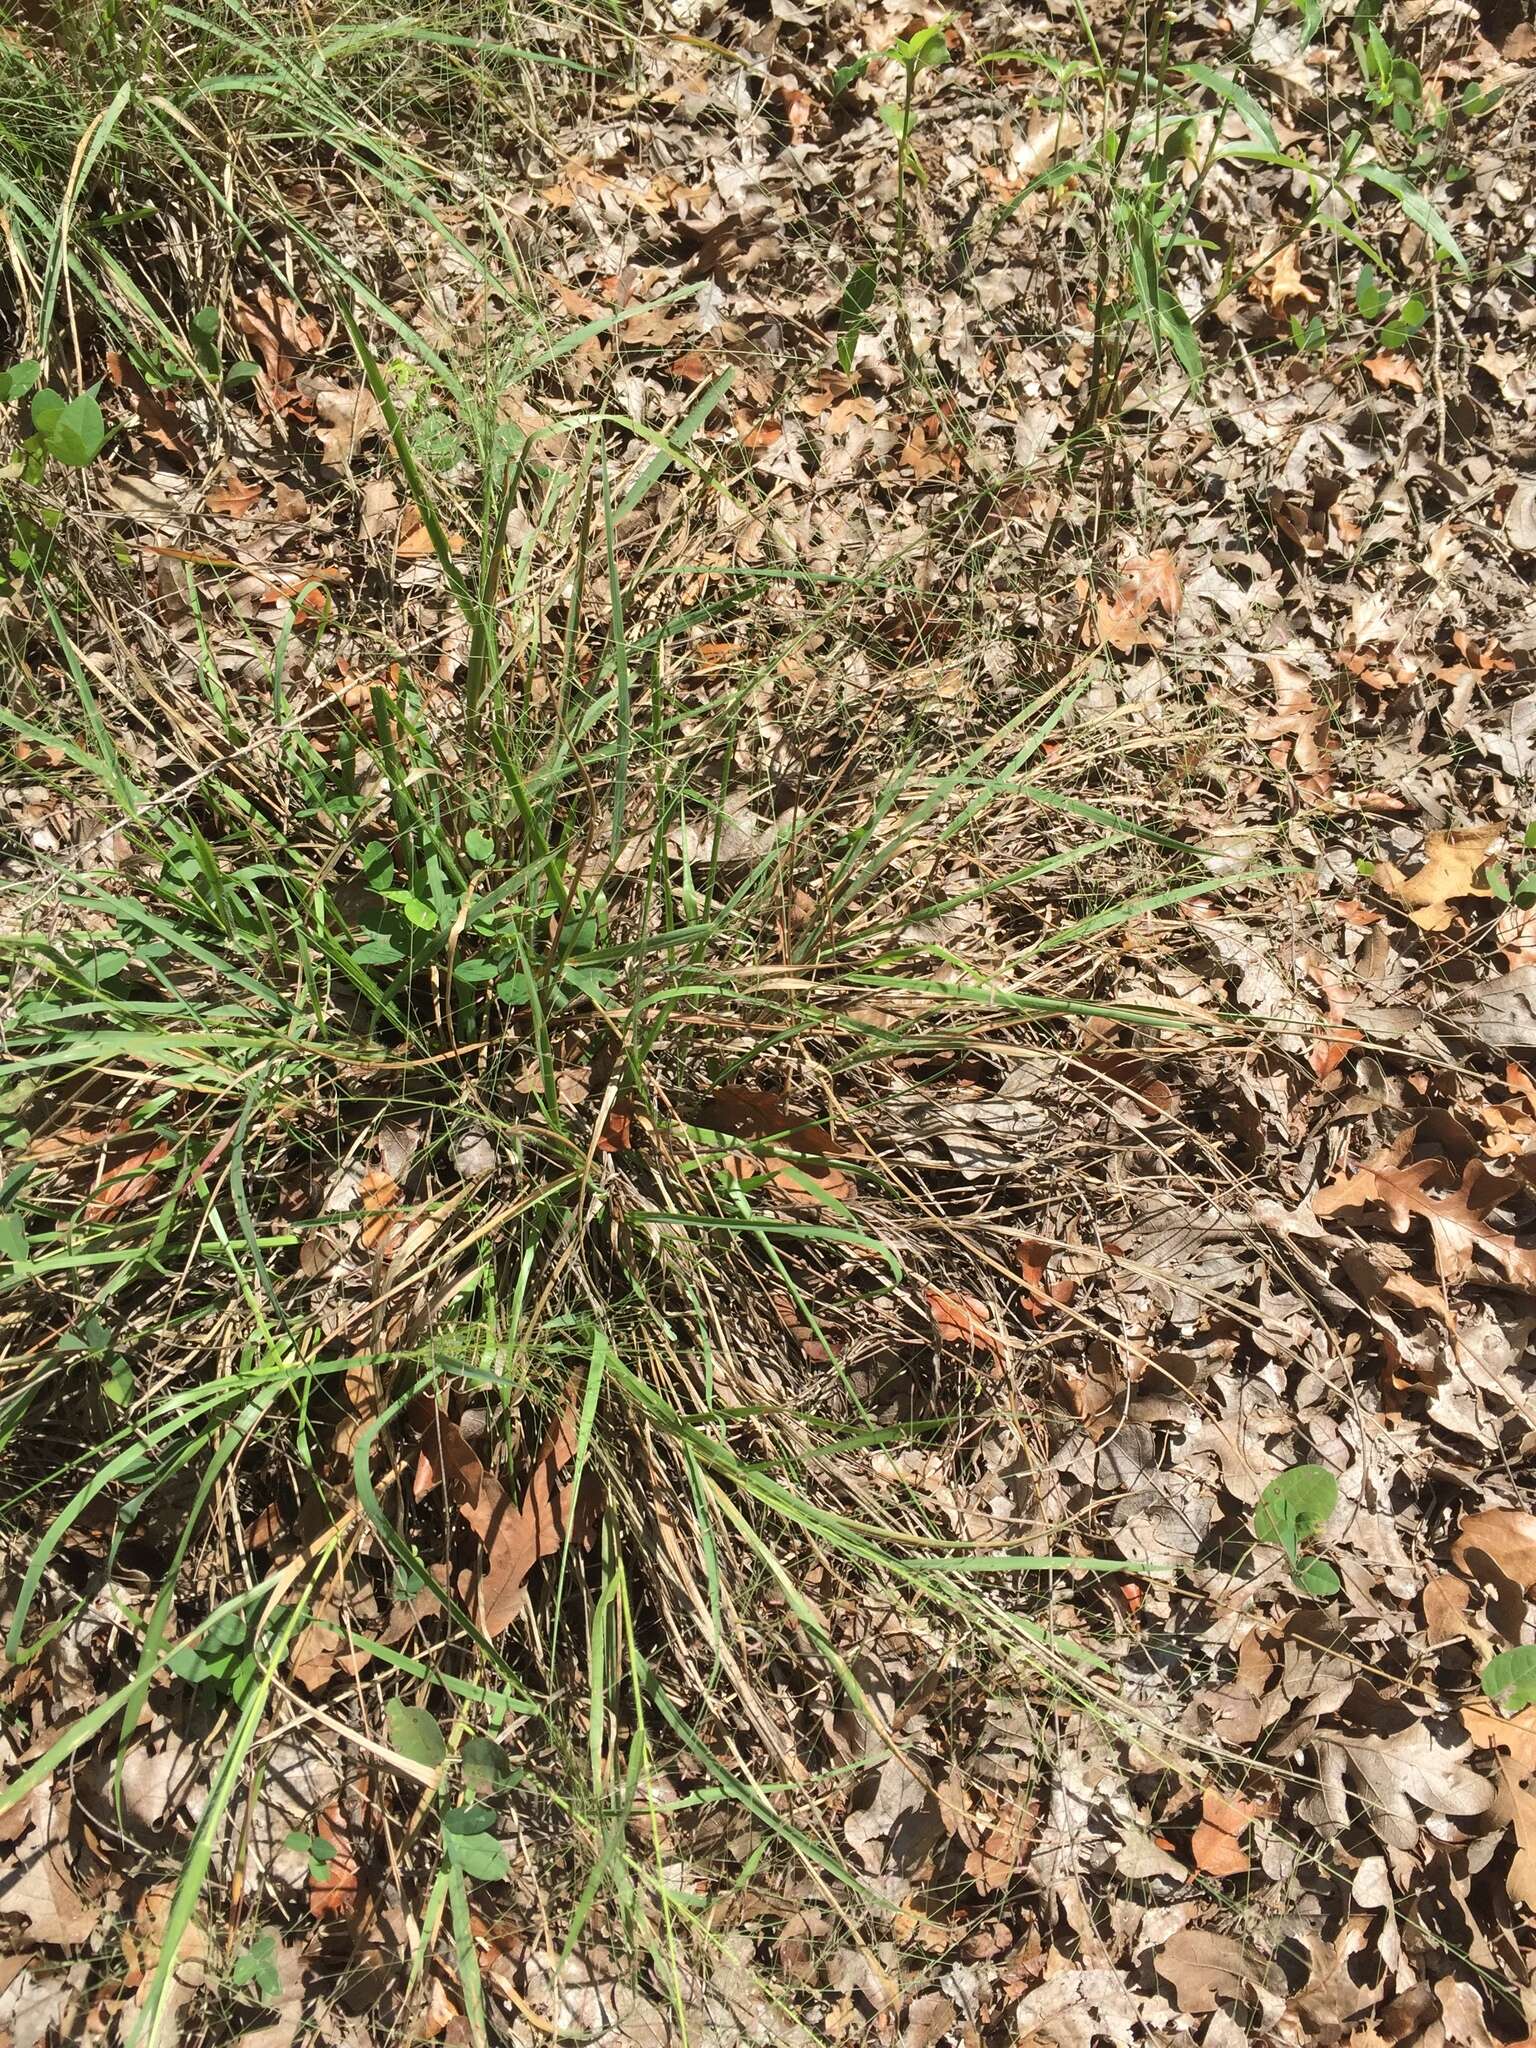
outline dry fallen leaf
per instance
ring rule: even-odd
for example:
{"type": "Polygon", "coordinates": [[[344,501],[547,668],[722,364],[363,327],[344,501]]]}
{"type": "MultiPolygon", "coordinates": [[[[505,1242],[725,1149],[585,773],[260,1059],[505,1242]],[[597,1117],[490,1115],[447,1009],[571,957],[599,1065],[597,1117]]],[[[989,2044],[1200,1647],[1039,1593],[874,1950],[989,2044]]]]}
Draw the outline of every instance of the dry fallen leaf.
{"type": "MultiPolygon", "coordinates": [[[[397,557],[406,560],[422,560],[433,556],[435,551],[432,536],[415,505],[408,505],[400,521],[396,549],[397,557]]],[[[465,537],[457,532],[450,532],[445,536],[450,554],[460,554],[467,545],[465,537]]]]}
{"type": "Polygon", "coordinates": [[[1184,1927],[1158,1950],[1155,1961],[1156,1972],[1173,1987],[1177,2004],[1184,2013],[1195,2016],[1218,2011],[1224,2005],[1247,2001],[1258,1986],[1277,1986],[1283,1980],[1275,1966],[1238,1939],[1201,1927],[1184,1927]]]}
{"type": "Polygon", "coordinates": [[[1256,297],[1260,297],[1277,314],[1290,314],[1321,303],[1319,294],[1305,283],[1299,264],[1297,246],[1291,243],[1277,251],[1255,271],[1250,288],[1256,297]]]}
{"type": "Polygon", "coordinates": [[[487,1550],[478,1588],[482,1627],[491,1638],[504,1631],[523,1609],[527,1579],[537,1563],[563,1547],[572,1505],[572,1489],[564,1474],[576,1449],[576,1405],[571,1397],[542,1447],[520,1507],[515,1512],[504,1488],[485,1468],[461,1431],[440,1411],[425,1403],[412,1411],[420,1429],[414,1492],[418,1499],[439,1483],[487,1550]]]}
{"type": "Polygon", "coordinates": [[[84,1219],[91,1222],[103,1221],[123,1207],[151,1198],[160,1185],[160,1178],[152,1169],[171,1154],[169,1142],[161,1141],[131,1156],[102,1176],[85,1206],[84,1219]]]}
{"type": "Polygon", "coordinates": [[[0,1917],[18,1916],[31,1940],[52,1947],[73,1947],[93,1933],[100,1910],[78,1897],[65,1857],[69,1814],[67,1793],[57,1797],[51,1780],[35,1789],[22,1817],[31,1821],[26,1833],[0,1869],[0,1917]]]}
{"type": "Polygon", "coordinates": [[[1410,877],[1389,861],[1376,864],[1374,881],[1407,910],[1412,921],[1427,931],[1443,931],[1454,921],[1453,902],[1468,897],[1487,897],[1493,892],[1476,880],[1505,829],[1494,823],[1426,834],[1424,864],[1410,877]]]}
{"type": "Polygon", "coordinates": [[[1536,1250],[1520,1245],[1514,1236],[1487,1223],[1487,1212],[1518,1191],[1475,1160],[1467,1164],[1458,1187],[1445,1187],[1449,1164],[1437,1156],[1404,1164],[1416,1132],[1410,1128],[1394,1144],[1330,1186],[1315,1191],[1309,1200],[1313,1213],[1321,1218],[1378,1204],[1386,1209],[1395,1230],[1406,1233],[1414,1216],[1429,1222],[1437,1269],[1445,1285],[1462,1282],[1473,1272],[1473,1253],[1479,1250],[1497,1262],[1514,1283],[1536,1291],[1536,1250]]]}
{"type": "Polygon", "coordinates": [[[1382,353],[1365,359],[1361,365],[1377,384],[1385,388],[1398,384],[1416,394],[1423,390],[1422,374],[1412,359],[1399,354],[1382,353]]]}
{"type": "Polygon", "coordinates": [[[1432,1650],[1465,1636],[1470,1596],[1470,1590],[1463,1580],[1450,1573],[1437,1573],[1430,1576],[1423,1589],[1422,1602],[1428,1645],[1432,1650]]]}
{"type": "Polygon", "coordinates": [[[1178,616],[1182,603],[1182,584],[1173,555],[1167,550],[1158,550],[1147,557],[1131,557],[1121,567],[1119,588],[1112,596],[1099,598],[1096,606],[1097,634],[1102,641],[1124,652],[1133,652],[1140,643],[1161,645],[1161,635],[1149,624],[1152,612],[1159,609],[1171,621],[1178,616]]]}
{"type": "Polygon", "coordinates": [[[1470,1820],[1486,1812],[1495,1797],[1493,1785],[1467,1762],[1471,1747],[1470,1739],[1437,1734],[1429,1725],[1418,1720],[1394,1735],[1354,1735],[1331,1729],[1314,1737],[1323,1749],[1341,1752],[1348,1775],[1353,1779],[1369,1822],[1388,1846],[1407,1852],[1419,1843],[1422,1825],[1416,1806],[1438,1815],[1470,1820]]]}
{"type": "Polygon", "coordinates": [[[958,1344],[981,1350],[994,1357],[1001,1364],[1007,1360],[1006,1342],[989,1324],[987,1307],[970,1295],[925,1287],[924,1295],[940,1344],[958,1344]]]}
{"type": "Polygon", "coordinates": [[[315,1919],[345,1917],[355,1909],[359,1893],[358,1866],[336,1803],[332,1803],[317,1817],[313,1831],[318,1840],[329,1846],[330,1851],[318,1876],[312,1874],[309,1889],[309,1908],[315,1919]]]}
{"type": "Polygon", "coordinates": [[[1479,1576],[1474,1561],[1478,1553],[1490,1560],[1503,1575],[1527,1592],[1536,1587],[1536,1514],[1510,1509],[1490,1509],[1464,1517],[1451,1551],[1455,1563],[1474,1577],[1479,1576]]]}
{"type": "Polygon", "coordinates": [[[332,386],[316,391],[314,402],[317,414],[325,424],[320,436],[321,460],[331,469],[345,470],[361,447],[386,431],[386,422],[380,407],[367,386],[351,388],[332,386]]]}
{"type": "Polygon", "coordinates": [[[1241,1845],[1242,1834],[1263,1809],[1244,1802],[1230,1799],[1208,1787],[1202,1794],[1202,1819],[1192,1835],[1191,1852],[1196,1866],[1206,1874],[1219,1878],[1241,1875],[1250,1868],[1250,1857],[1241,1845]]]}
{"type": "Polygon", "coordinates": [[[238,518],[248,513],[262,495],[262,486],[246,482],[231,468],[226,471],[224,481],[209,491],[204,500],[206,509],[217,516],[228,518],[238,518]]]}

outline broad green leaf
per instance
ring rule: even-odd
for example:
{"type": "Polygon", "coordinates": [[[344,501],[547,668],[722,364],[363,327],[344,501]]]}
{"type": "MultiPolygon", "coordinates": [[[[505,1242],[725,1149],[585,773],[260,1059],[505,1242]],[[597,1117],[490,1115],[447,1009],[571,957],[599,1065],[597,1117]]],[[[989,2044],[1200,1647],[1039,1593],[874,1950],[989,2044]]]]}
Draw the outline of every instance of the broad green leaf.
{"type": "Polygon", "coordinates": [[[10,1260],[13,1265],[26,1266],[30,1260],[30,1248],[25,1224],[21,1216],[13,1210],[0,1211],[0,1256],[10,1260]]]}
{"type": "Polygon", "coordinates": [[[436,931],[439,917],[434,909],[409,892],[403,890],[391,889],[385,892],[386,899],[396,905],[410,924],[419,929],[427,931],[436,931]]]}
{"type": "Polygon", "coordinates": [[[487,1833],[457,1833],[445,1830],[444,1843],[450,1860],[469,1877],[477,1880],[492,1881],[506,1877],[509,1867],[509,1859],[505,1847],[494,1835],[487,1833]]]}
{"type": "Polygon", "coordinates": [[[1357,280],[1355,296],[1358,310],[1364,318],[1374,321],[1386,310],[1389,303],[1388,295],[1378,284],[1374,268],[1367,264],[1362,266],[1357,280]]]}
{"type": "Polygon", "coordinates": [[[1253,1528],[1257,1541],[1281,1548],[1294,1557],[1297,1547],[1324,1525],[1334,1511],[1338,1500],[1338,1483],[1333,1473],[1321,1465],[1307,1464],[1294,1467],[1278,1475],[1264,1488],[1254,1509],[1253,1528]]]}
{"type": "Polygon", "coordinates": [[[1524,1645],[1497,1653],[1489,1660],[1480,1677],[1483,1693],[1498,1705],[1502,1712],[1513,1715],[1530,1706],[1536,1706],[1536,1645],[1524,1645]]]}
{"type": "Polygon", "coordinates": [[[904,50],[900,61],[913,64],[918,68],[933,68],[947,61],[949,53],[944,31],[944,24],[924,26],[897,48],[904,50]]]}
{"type": "Polygon", "coordinates": [[[128,1361],[119,1355],[115,1355],[108,1362],[102,1375],[101,1387],[104,1397],[115,1406],[124,1407],[132,1400],[135,1384],[132,1368],[128,1361]]]}
{"type": "Polygon", "coordinates": [[[1180,301],[1170,292],[1160,290],[1155,293],[1154,329],[1168,344],[1184,372],[1192,388],[1198,388],[1202,380],[1203,366],[1199,343],[1193,326],[1180,301]]]}
{"type": "MultiPolygon", "coordinates": [[[[55,409],[51,407],[44,409],[49,425],[38,429],[49,455],[68,466],[85,467],[99,452],[105,439],[105,424],[99,404],[93,392],[86,391],[55,409]]],[[[57,398],[58,394],[40,393],[37,398],[57,398]]],[[[37,424],[37,399],[33,400],[34,423],[37,424]]]]}
{"type": "Polygon", "coordinates": [[[33,389],[41,372],[41,363],[36,360],[27,360],[18,363],[0,372],[0,402],[13,402],[25,396],[33,389]]]}
{"type": "Polygon", "coordinates": [[[846,375],[851,369],[860,335],[864,332],[868,312],[874,298],[877,284],[877,266],[871,262],[858,265],[850,274],[844,288],[839,308],[837,357],[840,368],[846,375]]]}
{"type": "Polygon", "coordinates": [[[64,411],[68,402],[62,394],[46,387],[33,395],[30,409],[33,428],[41,436],[45,438],[64,411]]]}
{"type": "Polygon", "coordinates": [[[172,1671],[192,1684],[236,1690],[242,1665],[250,1661],[251,1616],[243,1609],[220,1616],[192,1645],[172,1652],[167,1660],[172,1671]]]}
{"type": "Polygon", "coordinates": [[[1294,1576],[1300,1588],[1315,1599],[1327,1599],[1338,1593],[1341,1583],[1337,1571],[1325,1559],[1307,1558],[1294,1567],[1294,1576]]]}
{"type": "Polygon", "coordinates": [[[495,850],[493,841],[488,833],[478,826],[471,826],[465,834],[465,850],[471,859],[483,863],[489,861],[493,856],[495,850]]]}
{"type": "Polygon", "coordinates": [[[427,1769],[435,1770],[443,1764],[447,1755],[446,1742],[436,1720],[426,1710],[394,1698],[386,1704],[385,1715],[391,1744],[403,1757],[427,1769]]]}
{"type": "Polygon", "coordinates": [[[450,1808],[443,1813],[442,1824],[446,1834],[456,1836],[472,1836],[490,1833],[494,1828],[497,1816],[493,1807],[483,1802],[473,1801],[450,1808]]]}
{"type": "Polygon", "coordinates": [[[893,103],[885,103],[879,109],[880,118],[900,141],[905,142],[909,131],[909,119],[907,110],[903,106],[893,103]]]}

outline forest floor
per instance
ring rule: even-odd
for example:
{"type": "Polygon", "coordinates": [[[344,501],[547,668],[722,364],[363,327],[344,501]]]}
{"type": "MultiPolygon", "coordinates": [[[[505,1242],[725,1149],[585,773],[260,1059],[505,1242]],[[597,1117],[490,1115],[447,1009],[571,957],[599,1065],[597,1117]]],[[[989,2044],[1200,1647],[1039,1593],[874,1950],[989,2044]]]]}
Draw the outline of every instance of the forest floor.
{"type": "Polygon", "coordinates": [[[667,2048],[1297,2043],[1478,2048],[1536,2037],[1536,34],[1519,0],[1242,0],[1118,14],[1108,0],[984,0],[948,14],[862,0],[567,8],[93,4],[0,8],[0,766],[0,1540],[0,2044],[667,2048]]]}

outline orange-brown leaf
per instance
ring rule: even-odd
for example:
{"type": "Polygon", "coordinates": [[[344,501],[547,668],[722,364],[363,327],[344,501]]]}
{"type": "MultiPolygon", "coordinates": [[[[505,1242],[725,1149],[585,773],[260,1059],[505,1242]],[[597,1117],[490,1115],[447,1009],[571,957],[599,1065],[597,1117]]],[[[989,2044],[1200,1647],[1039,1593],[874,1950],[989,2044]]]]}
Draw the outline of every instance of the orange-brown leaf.
{"type": "Polygon", "coordinates": [[[170,1155],[170,1145],[163,1140],[131,1156],[102,1177],[85,1206],[84,1215],[87,1221],[102,1221],[124,1207],[148,1199],[158,1188],[161,1178],[152,1169],[170,1155]]]}
{"type": "Polygon", "coordinates": [[[1452,904],[1462,898],[1491,896],[1491,888],[1477,880],[1504,828],[1496,823],[1425,834],[1424,863],[1412,876],[1406,875],[1391,862],[1377,863],[1373,879],[1403,907],[1415,924],[1428,931],[1445,931],[1453,922],[1452,904]]]}
{"type": "Polygon", "coordinates": [[[990,1327],[986,1305],[966,1294],[928,1288],[923,1291],[940,1343],[963,1345],[986,1352],[1001,1364],[1007,1356],[1005,1340],[990,1327]]]}
{"type": "Polygon", "coordinates": [[[247,514],[262,495],[261,486],[247,482],[231,469],[223,482],[209,491],[204,502],[208,511],[220,517],[237,518],[247,514]]]}

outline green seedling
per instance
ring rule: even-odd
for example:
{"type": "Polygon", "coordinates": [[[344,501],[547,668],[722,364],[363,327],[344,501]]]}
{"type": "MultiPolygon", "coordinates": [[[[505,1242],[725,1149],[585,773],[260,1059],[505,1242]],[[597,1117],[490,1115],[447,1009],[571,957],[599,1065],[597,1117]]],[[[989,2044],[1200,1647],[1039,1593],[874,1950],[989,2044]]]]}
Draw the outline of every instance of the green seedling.
{"type": "Polygon", "coordinates": [[[898,39],[884,55],[902,67],[903,91],[900,105],[890,103],[880,106],[880,117],[896,138],[898,150],[897,231],[896,265],[898,296],[900,292],[908,234],[907,180],[910,175],[922,183],[927,179],[911,146],[917,76],[923,71],[947,62],[946,21],[922,27],[908,37],[898,39]]]}
{"type": "Polygon", "coordinates": [[[498,1746],[485,1737],[470,1738],[460,1757],[459,1787],[454,1787],[446,1768],[450,1759],[447,1744],[437,1721],[423,1709],[398,1699],[388,1702],[384,1711],[392,1745],[400,1754],[426,1770],[441,1773],[436,1808],[444,1852],[451,1870],[472,1881],[493,1881],[506,1876],[509,1866],[507,1851],[494,1832],[498,1816],[492,1800],[515,1785],[518,1776],[498,1746]]]}
{"type": "Polygon", "coordinates": [[[1372,265],[1364,264],[1357,278],[1355,290],[1356,307],[1362,317],[1373,322],[1384,322],[1376,338],[1382,349],[1397,350],[1418,332],[1428,317],[1428,306],[1417,293],[1410,294],[1393,309],[1393,295],[1383,288],[1372,265]]]}
{"type": "Polygon", "coordinates": [[[309,1882],[315,1886],[322,1886],[329,1881],[332,1865],[339,1851],[339,1845],[334,1841],[310,1832],[292,1831],[285,1837],[283,1846],[288,1850],[304,1854],[307,1860],[309,1882]]]}
{"type": "Polygon", "coordinates": [[[239,1610],[219,1617],[192,1645],[173,1651],[167,1659],[170,1670],[193,1685],[237,1704],[243,1699],[258,1671],[251,1615],[239,1610]]]}
{"type": "Polygon", "coordinates": [[[19,460],[8,471],[35,486],[49,458],[68,467],[84,468],[94,461],[106,441],[106,428],[94,385],[71,398],[48,387],[36,388],[42,365],[29,359],[0,372],[0,402],[17,402],[29,395],[32,432],[21,441],[19,460]]]}
{"type": "MultiPolygon", "coordinates": [[[[1524,858],[1510,862],[1498,861],[1490,863],[1487,870],[1487,884],[1495,900],[1520,910],[1536,906],[1536,858],[1524,858]]],[[[1525,828],[1520,845],[1521,855],[1536,856],[1536,820],[1525,828]]]]}
{"type": "Polygon", "coordinates": [[[1513,1715],[1536,1704],[1536,1645],[1523,1645],[1497,1653],[1491,1658],[1481,1674],[1482,1692],[1506,1714],[1513,1715]]]}
{"type": "Polygon", "coordinates": [[[1254,1509],[1253,1528],[1256,1541],[1282,1549],[1298,1589],[1317,1599],[1329,1598],[1341,1589],[1338,1574],[1326,1560],[1303,1555],[1303,1548],[1333,1514],[1339,1497],[1336,1477],[1323,1466],[1310,1464],[1293,1467],[1277,1476],[1264,1488],[1254,1509]]]}
{"type": "Polygon", "coordinates": [[[233,1960],[229,1980],[233,1989],[248,1991],[263,2004],[276,2005],[283,1994],[277,1960],[276,1942],[272,1931],[263,1931],[233,1960]]]}

